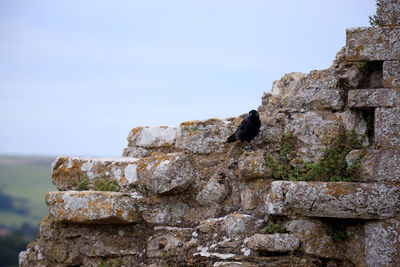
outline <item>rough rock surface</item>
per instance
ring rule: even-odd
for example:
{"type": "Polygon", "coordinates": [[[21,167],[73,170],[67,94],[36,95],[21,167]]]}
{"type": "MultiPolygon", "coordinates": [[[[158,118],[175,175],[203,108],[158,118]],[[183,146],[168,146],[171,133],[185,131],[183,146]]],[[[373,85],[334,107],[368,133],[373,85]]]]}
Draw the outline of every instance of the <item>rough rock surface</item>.
{"type": "Polygon", "coordinates": [[[346,30],[346,59],[350,61],[368,61],[379,60],[377,61],[386,60],[400,60],[400,41],[397,39],[400,35],[400,27],[359,27],[346,30]]]}
{"type": "Polygon", "coordinates": [[[300,241],[303,248],[306,253],[320,257],[329,258],[335,258],[342,259],[344,254],[343,247],[344,244],[339,242],[334,242],[331,237],[326,234],[327,225],[320,221],[315,219],[299,219],[290,221],[286,225],[286,229],[292,234],[296,236],[300,241]]]}
{"type": "Polygon", "coordinates": [[[255,234],[248,239],[247,246],[252,249],[259,251],[280,252],[284,252],[293,251],[298,248],[300,243],[298,238],[296,236],[288,234],[255,234]]]}
{"type": "Polygon", "coordinates": [[[367,223],[365,226],[365,248],[366,266],[399,266],[400,264],[399,252],[400,248],[400,222],[399,218],[389,220],[379,221],[367,223]]]}
{"type": "Polygon", "coordinates": [[[392,107],[396,106],[400,102],[398,93],[396,90],[388,89],[360,89],[358,90],[350,90],[348,94],[348,103],[350,108],[361,108],[382,107],[392,107]]]}
{"type": "Polygon", "coordinates": [[[273,84],[272,92],[265,92],[258,110],[262,124],[259,135],[252,140],[252,146],[238,142],[226,143],[227,138],[247,114],[248,110],[241,110],[243,115],[223,120],[217,119],[184,122],[175,127],[136,127],[128,134],[128,144],[121,158],[100,158],[60,157],[53,164],[52,180],[61,192],[50,192],[46,199],[50,214],[40,222],[40,236],[20,254],[20,266],[152,266],[398,266],[400,257],[399,235],[400,195],[400,124],[399,84],[400,41],[399,36],[399,0],[380,0],[377,17],[384,27],[354,28],[347,31],[346,46],[338,52],[331,66],[327,69],[308,73],[289,73],[273,84]],[[352,182],[334,182],[294,181],[304,179],[301,167],[324,168],[331,163],[328,169],[344,169],[351,177],[339,177],[352,182]],[[352,131],[364,141],[342,152],[336,149],[328,150],[338,161],[328,161],[322,156],[327,148],[333,148],[339,135],[352,131]],[[292,181],[273,181],[273,179],[288,179],[292,181]],[[313,164],[324,159],[326,164],[313,164]]]}
{"type": "Polygon", "coordinates": [[[400,117],[400,107],[393,108],[376,108],[375,113],[375,138],[376,146],[381,149],[395,149],[400,147],[400,122],[398,118],[400,117]]]}
{"type": "Polygon", "coordinates": [[[399,89],[400,87],[400,61],[387,61],[383,62],[383,85],[386,87],[390,88],[399,89]]]}
{"type": "Polygon", "coordinates": [[[115,192],[81,191],[83,192],[71,191],[66,192],[49,192],[46,196],[46,205],[47,203],[51,215],[55,221],[78,223],[99,223],[105,221],[115,223],[130,223],[137,222],[140,218],[137,202],[142,198],[140,195],[115,192]]]}
{"type": "Polygon", "coordinates": [[[272,183],[269,198],[266,204],[268,213],[273,214],[285,215],[296,214],[307,216],[345,218],[362,218],[366,219],[381,218],[390,218],[396,216],[400,211],[400,188],[395,186],[389,186],[382,184],[349,183],[341,182],[300,182],[276,181],[272,183]]]}

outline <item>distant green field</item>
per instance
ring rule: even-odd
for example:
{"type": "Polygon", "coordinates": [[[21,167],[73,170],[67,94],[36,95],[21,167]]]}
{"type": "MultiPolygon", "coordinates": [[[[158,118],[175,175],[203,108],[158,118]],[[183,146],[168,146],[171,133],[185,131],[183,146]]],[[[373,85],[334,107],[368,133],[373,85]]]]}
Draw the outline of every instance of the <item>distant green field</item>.
{"type": "Polygon", "coordinates": [[[0,211],[0,224],[10,227],[18,227],[25,222],[35,225],[47,214],[47,210],[44,199],[47,192],[57,190],[51,181],[51,163],[54,158],[44,157],[12,157],[0,156],[0,187],[2,192],[12,197],[17,202],[22,199],[26,199],[30,211],[28,215],[23,215],[7,211],[0,211]]]}

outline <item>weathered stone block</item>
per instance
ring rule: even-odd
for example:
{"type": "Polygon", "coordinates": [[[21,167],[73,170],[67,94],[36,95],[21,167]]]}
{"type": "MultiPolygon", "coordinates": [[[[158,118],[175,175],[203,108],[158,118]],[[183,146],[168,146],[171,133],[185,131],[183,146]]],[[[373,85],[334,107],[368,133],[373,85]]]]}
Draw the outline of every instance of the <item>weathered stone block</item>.
{"type": "Polygon", "coordinates": [[[174,144],[176,140],[180,133],[180,129],[177,127],[173,127],[161,126],[159,127],[138,127],[133,129],[128,135],[127,140],[133,144],[134,146],[150,148],[155,147],[159,147],[170,146],[174,144]]]}
{"type": "Polygon", "coordinates": [[[285,252],[292,251],[296,250],[299,246],[300,242],[298,238],[294,235],[288,234],[280,234],[256,234],[250,237],[247,243],[247,247],[253,250],[259,251],[278,252],[285,252]]]}
{"type": "MultiPolygon", "coordinates": [[[[90,183],[92,184],[94,180],[102,177],[106,177],[111,181],[113,181],[121,187],[128,186],[136,183],[138,179],[137,172],[137,168],[138,160],[133,158],[96,158],[74,157],[58,157],[52,164],[52,180],[54,185],[60,190],[74,190],[77,186],[86,176],[90,183]]],[[[88,185],[88,189],[93,189],[92,185],[88,185]]]]}
{"type": "Polygon", "coordinates": [[[175,150],[175,143],[177,139],[180,135],[180,127],[173,127],[161,126],[159,127],[137,127],[131,130],[127,138],[128,142],[128,147],[124,149],[123,156],[132,157],[146,157],[150,156],[154,152],[160,152],[169,153],[175,150]]]}
{"type": "Polygon", "coordinates": [[[268,200],[267,201],[267,213],[283,215],[298,214],[304,216],[329,217],[342,218],[360,218],[364,219],[383,218],[388,218],[396,216],[400,211],[400,187],[390,186],[382,184],[349,183],[339,182],[301,182],[275,181],[272,182],[268,200]]]}
{"type": "Polygon", "coordinates": [[[337,89],[330,88],[308,87],[304,87],[297,90],[296,94],[289,97],[283,98],[282,103],[283,108],[292,112],[303,112],[313,110],[342,110],[344,106],[344,102],[341,96],[341,90],[337,89]]]}
{"type": "Polygon", "coordinates": [[[288,118],[285,126],[285,133],[289,133],[296,139],[298,148],[297,149],[297,156],[301,157],[306,161],[317,161],[323,154],[323,148],[339,136],[341,129],[341,123],[331,111],[311,111],[309,112],[292,114],[291,118],[288,118]]]}
{"type": "MultiPolygon", "coordinates": [[[[358,137],[366,136],[367,134],[367,123],[362,114],[361,111],[357,110],[345,110],[347,111],[339,112],[335,113],[335,117],[339,120],[341,124],[344,128],[346,132],[349,132],[353,130],[358,137]]],[[[367,145],[369,141],[367,137],[365,141],[364,140],[364,145],[367,145]]]]}
{"type": "Polygon", "coordinates": [[[143,224],[117,224],[110,225],[88,224],[57,223],[48,218],[40,221],[40,235],[34,242],[28,245],[28,250],[20,255],[21,266],[98,266],[100,257],[107,262],[106,258],[113,259],[120,258],[122,266],[139,266],[139,256],[146,247],[146,242],[150,229],[146,228],[143,224]],[[93,259],[92,263],[89,259],[93,259]]]}
{"type": "Polygon", "coordinates": [[[224,219],[221,225],[221,230],[225,232],[229,237],[234,236],[245,234],[252,231],[255,223],[255,219],[251,215],[243,214],[228,214],[224,219]]]}
{"type": "Polygon", "coordinates": [[[361,162],[361,166],[359,180],[369,182],[373,181],[380,182],[400,182],[400,150],[368,150],[366,155],[362,158],[361,162]]]}
{"type": "Polygon", "coordinates": [[[221,153],[226,150],[224,145],[227,138],[232,132],[233,128],[229,122],[218,119],[211,119],[203,121],[192,121],[184,122],[180,124],[181,136],[177,141],[176,147],[180,149],[194,153],[200,154],[221,153]]]}
{"type": "Polygon", "coordinates": [[[392,88],[396,88],[396,89],[400,88],[400,61],[384,61],[383,64],[383,84],[385,87],[392,88]]]}
{"type": "Polygon", "coordinates": [[[52,176],[53,182],[59,190],[72,190],[76,189],[77,185],[85,179],[89,182],[87,186],[88,190],[94,189],[93,183],[98,179],[104,177],[118,185],[118,190],[131,191],[130,185],[140,185],[140,190],[150,190],[156,194],[172,194],[184,191],[190,185],[197,175],[189,157],[183,153],[171,153],[169,154],[161,154],[151,157],[137,159],[128,157],[122,158],[91,158],[69,157],[59,157],[53,164],[53,169],[52,176]]]}
{"type": "Polygon", "coordinates": [[[166,227],[155,227],[155,232],[147,241],[147,257],[152,258],[156,257],[177,256],[183,256],[185,252],[183,249],[184,244],[190,240],[192,231],[194,231],[190,228],[166,227]]]}
{"type": "Polygon", "coordinates": [[[298,83],[301,78],[305,77],[305,74],[300,72],[291,72],[293,73],[288,73],[286,74],[279,80],[274,81],[272,87],[271,91],[272,95],[283,95],[281,96],[288,95],[292,95],[297,83],[298,83]]]}
{"type": "Polygon", "coordinates": [[[287,230],[292,234],[298,237],[304,249],[305,253],[317,256],[317,257],[330,258],[343,259],[343,243],[334,242],[331,237],[326,234],[327,226],[318,220],[309,219],[299,219],[290,221],[285,225],[287,230]]]}
{"type": "Polygon", "coordinates": [[[68,191],[64,192],[49,192],[46,196],[46,203],[51,214],[55,221],[61,222],[82,223],[132,223],[137,222],[140,218],[139,207],[139,203],[142,198],[139,194],[134,194],[111,192],[87,191],[68,191]]]}
{"type": "Polygon", "coordinates": [[[152,203],[152,205],[142,212],[142,216],[145,221],[150,224],[168,224],[173,225],[181,223],[185,218],[185,214],[189,209],[188,205],[177,199],[172,198],[172,199],[166,198],[168,199],[154,199],[157,203],[152,203]]]}
{"type": "Polygon", "coordinates": [[[253,190],[247,187],[241,192],[241,205],[244,210],[252,210],[256,208],[259,202],[259,198],[257,195],[256,191],[253,190]]]}
{"type": "Polygon", "coordinates": [[[357,90],[350,90],[348,93],[348,104],[350,108],[361,108],[382,107],[394,107],[400,102],[398,92],[392,89],[359,89],[357,90]]]}
{"type": "Polygon", "coordinates": [[[262,150],[258,150],[256,151],[246,152],[242,154],[239,158],[238,162],[238,166],[240,177],[243,180],[248,180],[257,179],[265,177],[265,173],[264,173],[266,166],[264,156],[264,151],[262,150]]]}
{"type": "Polygon", "coordinates": [[[153,157],[140,159],[140,162],[138,168],[138,172],[140,179],[139,183],[144,185],[155,194],[175,194],[184,191],[196,178],[196,173],[193,165],[187,155],[183,153],[170,153],[172,154],[161,155],[153,157]]]}
{"type": "Polygon", "coordinates": [[[346,228],[347,237],[344,242],[344,256],[352,263],[356,266],[365,266],[365,233],[364,228],[362,223],[354,225],[348,226],[346,228]]]}
{"type": "Polygon", "coordinates": [[[226,197],[228,192],[226,186],[216,178],[219,176],[215,176],[210,179],[196,197],[196,201],[205,206],[215,204],[217,204],[223,201],[226,197]]]}
{"type": "Polygon", "coordinates": [[[377,9],[377,17],[380,24],[380,25],[385,26],[391,26],[400,25],[400,4],[399,0],[380,0],[377,9]]]}
{"type": "Polygon", "coordinates": [[[387,220],[372,222],[365,224],[365,248],[366,266],[374,267],[387,266],[400,266],[400,222],[399,218],[387,220]]]}
{"type": "Polygon", "coordinates": [[[376,60],[380,61],[385,60],[400,60],[400,27],[359,27],[346,30],[346,60],[351,61],[371,61],[376,60]]]}
{"type": "Polygon", "coordinates": [[[400,149],[400,107],[396,107],[394,108],[376,108],[375,113],[375,141],[377,148],[382,149],[400,149]]]}

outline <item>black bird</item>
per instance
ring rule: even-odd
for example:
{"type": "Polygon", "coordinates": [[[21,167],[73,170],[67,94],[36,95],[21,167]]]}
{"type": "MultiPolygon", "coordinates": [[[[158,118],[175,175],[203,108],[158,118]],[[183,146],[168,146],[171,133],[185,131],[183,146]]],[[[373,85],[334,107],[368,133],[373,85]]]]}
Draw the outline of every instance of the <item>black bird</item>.
{"type": "Polygon", "coordinates": [[[246,141],[250,143],[250,142],[259,132],[261,122],[259,118],[259,113],[255,110],[251,110],[246,118],[242,120],[242,121],[234,133],[230,136],[229,137],[226,142],[233,142],[237,140],[240,140],[241,142],[246,141]]]}

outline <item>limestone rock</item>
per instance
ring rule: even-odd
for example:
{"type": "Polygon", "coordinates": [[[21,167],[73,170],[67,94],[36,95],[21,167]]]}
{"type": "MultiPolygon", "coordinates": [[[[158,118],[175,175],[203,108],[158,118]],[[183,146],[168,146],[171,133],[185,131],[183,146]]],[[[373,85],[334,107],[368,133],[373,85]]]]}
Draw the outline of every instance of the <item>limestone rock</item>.
{"type": "Polygon", "coordinates": [[[174,256],[183,256],[184,253],[183,248],[184,244],[190,240],[191,236],[192,228],[164,227],[156,227],[154,235],[150,236],[147,242],[147,248],[146,253],[149,258],[159,257],[174,256]]]}
{"type": "Polygon", "coordinates": [[[180,149],[191,152],[191,153],[200,154],[221,153],[225,151],[225,147],[224,144],[228,136],[232,133],[233,125],[229,125],[229,122],[218,119],[211,119],[203,121],[190,121],[181,123],[180,128],[181,133],[181,137],[177,141],[176,146],[180,149]]]}
{"type": "Polygon", "coordinates": [[[241,205],[244,210],[252,210],[256,208],[258,203],[259,203],[259,198],[254,190],[251,189],[247,187],[241,192],[241,205]]]}
{"type": "Polygon", "coordinates": [[[256,234],[250,237],[247,243],[247,246],[252,249],[258,251],[281,252],[295,251],[298,248],[300,243],[298,238],[296,236],[289,234],[280,234],[256,234]]]}
{"type": "Polygon", "coordinates": [[[375,138],[376,146],[380,149],[400,149],[400,123],[399,119],[400,115],[400,107],[393,108],[375,108],[375,138]]]}
{"type": "Polygon", "coordinates": [[[326,226],[321,222],[317,220],[307,219],[299,219],[290,221],[286,225],[286,229],[292,234],[297,236],[301,242],[305,253],[317,256],[317,257],[343,259],[343,244],[333,241],[331,237],[326,234],[326,226]]]}
{"type": "Polygon", "coordinates": [[[138,266],[140,254],[146,247],[146,242],[149,230],[139,224],[128,224],[104,225],[98,224],[94,225],[90,224],[72,224],[56,223],[50,219],[46,219],[40,223],[41,231],[37,240],[29,245],[27,251],[20,254],[20,266],[98,266],[100,263],[99,258],[103,257],[105,258],[109,257],[113,259],[120,258],[124,266],[138,266]]]}
{"type": "Polygon", "coordinates": [[[185,203],[178,199],[173,197],[169,198],[163,199],[155,199],[155,202],[151,206],[147,208],[142,212],[142,216],[145,221],[150,224],[164,224],[175,225],[181,223],[184,219],[185,213],[189,210],[189,206],[185,203]]]}
{"type": "Polygon", "coordinates": [[[342,92],[340,89],[337,89],[338,80],[330,69],[318,71],[312,71],[303,77],[299,81],[295,86],[292,94],[286,97],[282,98],[282,106],[284,110],[288,110],[291,112],[302,112],[314,110],[342,110],[344,103],[341,96],[342,92]]]}
{"type": "Polygon", "coordinates": [[[399,217],[395,219],[372,222],[365,224],[365,248],[366,266],[400,266],[400,222],[399,217]]]}
{"type": "Polygon", "coordinates": [[[362,114],[360,111],[352,110],[346,110],[346,111],[334,113],[335,117],[340,121],[341,126],[343,126],[343,127],[346,132],[350,132],[354,130],[354,132],[358,138],[362,138],[361,137],[365,138],[363,145],[368,145],[369,141],[367,135],[367,123],[362,114]]]}
{"type": "Polygon", "coordinates": [[[196,201],[203,205],[207,206],[208,205],[217,204],[221,202],[226,198],[227,194],[227,189],[224,183],[225,182],[218,179],[218,175],[216,175],[208,181],[204,188],[200,191],[196,197],[196,201]]]}
{"type": "Polygon", "coordinates": [[[131,130],[127,138],[128,142],[129,142],[128,146],[124,151],[124,156],[135,157],[139,157],[150,156],[152,152],[172,152],[175,148],[174,146],[177,138],[180,136],[180,127],[172,127],[162,126],[160,127],[137,127],[131,130]]]}
{"type": "Polygon", "coordinates": [[[227,217],[220,217],[218,218],[212,218],[205,220],[201,221],[199,225],[196,228],[196,230],[198,230],[204,233],[216,232],[220,231],[221,224],[223,223],[226,218],[227,217]]]}
{"type": "Polygon", "coordinates": [[[400,187],[390,186],[379,184],[349,183],[339,182],[300,182],[277,181],[272,182],[268,200],[266,204],[269,214],[276,214],[283,215],[298,214],[304,216],[329,217],[342,218],[361,218],[365,219],[380,218],[389,218],[394,216],[400,212],[400,187]]]}
{"type": "Polygon", "coordinates": [[[400,87],[400,61],[384,61],[383,64],[383,86],[386,87],[395,89],[399,89],[400,87]]]}
{"type": "Polygon", "coordinates": [[[397,0],[380,0],[378,5],[377,8],[377,18],[380,24],[380,25],[387,26],[391,26],[400,25],[400,8],[399,1],[397,0]]]}
{"type": "Polygon", "coordinates": [[[399,96],[396,90],[388,89],[360,89],[356,90],[350,90],[348,93],[348,104],[350,108],[361,108],[382,107],[393,107],[400,102],[399,96]]]}
{"type": "Polygon", "coordinates": [[[182,153],[173,153],[164,155],[147,158],[143,158],[138,167],[138,171],[140,179],[140,183],[144,184],[146,188],[157,194],[175,194],[184,191],[196,178],[196,173],[192,163],[189,157],[182,153]]]}
{"type": "Polygon", "coordinates": [[[75,157],[59,157],[52,163],[52,180],[54,185],[60,190],[74,190],[78,185],[81,182],[87,177],[89,183],[87,189],[93,189],[93,181],[100,178],[105,177],[109,180],[114,182],[120,186],[118,187],[125,187],[137,183],[138,179],[137,170],[138,159],[122,157],[123,158],[97,158],[75,157]]]}
{"type": "Polygon", "coordinates": [[[138,204],[142,198],[139,194],[134,194],[121,193],[113,192],[85,191],[68,191],[66,192],[49,192],[46,196],[46,204],[48,205],[49,211],[55,221],[61,222],[84,223],[132,223],[137,222],[140,218],[138,204]]]}
{"type": "Polygon", "coordinates": [[[273,84],[271,91],[272,95],[283,95],[281,96],[289,95],[293,95],[293,92],[295,87],[299,80],[305,76],[306,75],[300,72],[291,72],[293,73],[288,73],[283,76],[279,81],[274,81],[273,84]]]}
{"type": "Polygon", "coordinates": [[[400,60],[400,42],[397,40],[400,35],[400,27],[357,27],[357,28],[346,29],[346,60],[353,61],[396,60],[400,60]]]}
{"type": "Polygon", "coordinates": [[[241,180],[248,180],[257,179],[265,177],[265,176],[264,172],[266,167],[264,156],[264,151],[262,150],[258,150],[256,151],[246,152],[241,155],[238,161],[238,167],[240,175],[241,180]]]}
{"type": "Polygon", "coordinates": [[[346,231],[348,236],[345,241],[344,248],[344,256],[352,263],[356,266],[365,266],[365,233],[364,228],[362,223],[359,224],[347,226],[346,231]]]}
{"type": "Polygon", "coordinates": [[[138,127],[133,129],[129,134],[127,140],[132,143],[132,145],[140,147],[150,148],[157,147],[170,146],[175,143],[177,137],[180,133],[180,129],[177,127],[166,127],[160,126],[162,127],[138,127]]]}
{"type": "Polygon", "coordinates": [[[394,182],[396,183],[400,181],[400,150],[368,150],[366,155],[362,158],[361,162],[361,166],[360,181],[364,181],[369,182],[373,181],[380,182],[394,182]]]}
{"type": "Polygon", "coordinates": [[[298,156],[302,157],[306,161],[317,161],[323,155],[323,150],[326,146],[328,144],[334,140],[339,136],[341,124],[337,119],[335,115],[330,112],[317,111],[308,111],[310,112],[292,114],[291,119],[288,120],[285,126],[285,133],[290,133],[298,142],[296,151],[298,156]]]}
{"type": "Polygon", "coordinates": [[[225,232],[229,237],[234,236],[242,235],[252,231],[255,223],[255,219],[250,215],[244,214],[228,214],[224,219],[221,226],[221,230],[225,232]]]}

